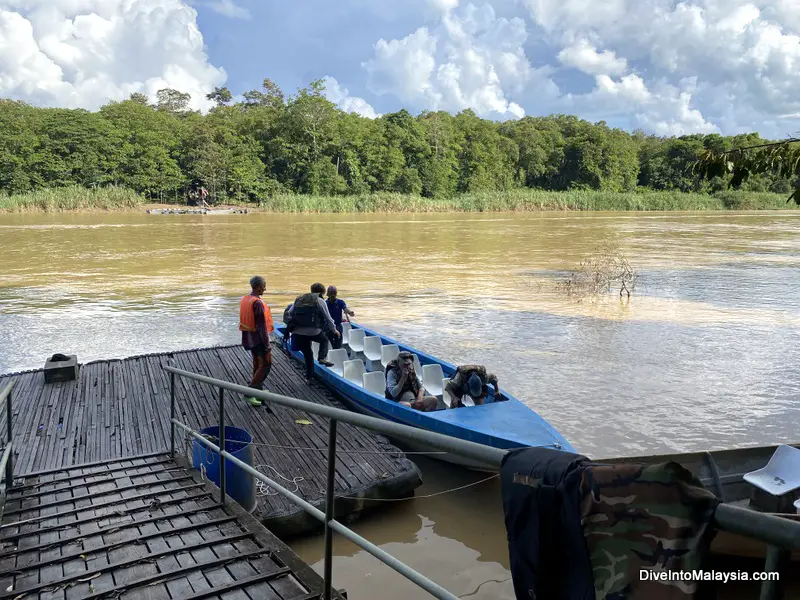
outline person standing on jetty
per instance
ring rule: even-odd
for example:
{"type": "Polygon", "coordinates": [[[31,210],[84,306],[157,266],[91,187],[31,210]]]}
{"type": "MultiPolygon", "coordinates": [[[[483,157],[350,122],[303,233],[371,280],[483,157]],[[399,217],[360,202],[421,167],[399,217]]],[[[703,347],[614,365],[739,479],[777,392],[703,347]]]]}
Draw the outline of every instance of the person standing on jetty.
{"type": "Polygon", "coordinates": [[[325,301],[322,297],[325,293],[325,286],[320,283],[314,283],[311,287],[309,293],[298,296],[292,305],[285,311],[285,316],[288,320],[287,324],[287,334],[291,333],[304,357],[307,381],[312,381],[314,374],[314,360],[312,346],[312,342],[316,341],[319,345],[318,363],[329,367],[334,365],[327,358],[329,345],[327,336],[323,329],[327,329],[331,335],[337,338],[341,335],[337,330],[334,321],[329,312],[325,301]]]}
{"type": "MultiPolygon", "coordinates": [[[[249,387],[260,391],[269,374],[272,364],[271,344],[269,336],[274,330],[274,326],[270,308],[261,299],[266,287],[265,279],[260,276],[255,276],[250,279],[251,293],[242,297],[240,302],[239,319],[239,329],[242,333],[242,346],[251,352],[253,360],[253,374],[249,387]]],[[[254,397],[245,397],[246,401],[257,407],[262,405],[261,401],[254,397]]]]}

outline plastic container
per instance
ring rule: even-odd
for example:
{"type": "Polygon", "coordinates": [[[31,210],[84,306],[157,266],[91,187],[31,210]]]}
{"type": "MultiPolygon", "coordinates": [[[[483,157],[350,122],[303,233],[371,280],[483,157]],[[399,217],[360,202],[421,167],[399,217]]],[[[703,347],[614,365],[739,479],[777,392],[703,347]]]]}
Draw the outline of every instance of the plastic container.
{"type": "MultiPolygon", "coordinates": [[[[237,465],[226,459],[225,469],[226,473],[226,494],[232,498],[251,514],[256,508],[256,491],[255,478],[237,465]]],[[[252,436],[245,430],[230,426],[225,426],[225,450],[249,466],[253,466],[253,453],[252,436]]],[[[217,453],[195,440],[193,444],[193,467],[199,469],[204,467],[207,478],[220,486],[220,461],[217,453]]],[[[218,445],[219,429],[217,425],[200,430],[200,434],[212,437],[211,441],[218,445]]]]}

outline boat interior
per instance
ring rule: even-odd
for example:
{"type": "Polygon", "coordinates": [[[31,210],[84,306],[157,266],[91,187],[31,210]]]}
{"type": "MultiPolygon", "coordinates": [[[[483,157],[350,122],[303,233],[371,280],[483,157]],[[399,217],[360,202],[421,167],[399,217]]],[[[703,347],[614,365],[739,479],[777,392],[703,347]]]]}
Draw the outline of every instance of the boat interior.
{"type": "MultiPolygon", "coordinates": [[[[343,322],[342,348],[329,350],[327,360],[334,364],[328,369],[349,382],[383,398],[385,394],[385,372],[387,365],[399,355],[401,348],[396,344],[385,344],[380,336],[368,334],[364,329],[352,327],[351,323],[343,322]]],[[[439,399],[437,410],[446,410],[451,408],[455,399],[445,390],[449,377],[445,373],[441,364],[422,364],[418,355],[412,352],[415,372],[420,376],[426,393],[439,399]]],[[[486,405],[504,398],[502,391],[496,390],[490,385],[490,394],[483,400],[486,405]]],[[[475,405],[473,399],[468,394],[462,397],[462,402],[466,408],[475,405]]],[[[315,360],[318,359],[319,345],[316,341],[311,343],[315,360]]]]}

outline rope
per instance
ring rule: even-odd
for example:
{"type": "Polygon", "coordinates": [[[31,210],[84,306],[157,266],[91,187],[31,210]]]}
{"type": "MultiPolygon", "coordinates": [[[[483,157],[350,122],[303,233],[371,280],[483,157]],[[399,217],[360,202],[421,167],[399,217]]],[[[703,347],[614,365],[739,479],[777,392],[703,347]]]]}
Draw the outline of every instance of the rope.
{"type": "Polygon", "coordinates": [[[438,492],[424,495],[416,495],[406,498],[396,498],[382,499],[378,498],[374,499],[345,496],[336,496],[336,498],[355,499],[361,499],[366,501],[381,502],[398,502],[413,499],[424,499],[436,497],[476,486],[499,477],[499,474],[495,474],[475,482],[438,492]]]}
{"type": "MultiPolygon", "coordinates": [[[[299,481],[305,481],[304,477],[298,476],[291,479],[291,480],[284,476],[273,467],[269,465],[260,464],[255,467],[257,471],[262,471],[262,467],[266,467],[270,469],[275,473],[277,477],[285,481],[294,485],[296,489],[288,491],[297,494],[300,490],[299,481]]],[[[274,496],[279,494],[278,490],[274,490],[269,486],[257,479],[256,482],[257,496],[274,496]]]]}
{"type": "MultiPolygon", "coordinates": [[[[399,502],[418,499],[427,499],[444,495],[476,486],[499,477],[499,474],[494,474],[477,481],[438,492],[422,495],[416,495],[404,498],[365,498],[357,496],[346,496],[335,494],[335,499],[346,499],[376,502],[399,502]]],[[[326,491],[300,485],[306,479],[302,476],[286,477],[270,464],[256,464],[255,469],[261,472],[266,468],[274,472],[277,478],[293,485],[294,489],[289,491],[296,494],[301,493],[301,490],[313,494],[325,495],[326,491]]],[[[262,481],[256,479],[256,497],[266,497],[278,495],[278,491],[273,489],[262,481]]],[[[214,462],[216,454],[204,447],[207,452],[207,457],[200,463],[200,470],[203,480],[207,480],[206,464],[210,465],[214,462]]],[[[319,451],[328,449],[323,448],[288,446],[264,443],[250,442],[255,445],[297,450],[319,451]]],[[[375,451],[358,451],[336,450],[351,454],[403,454],[402,451],[387,452],[375,451]]],[[[190,448],[195,440],[190,434],[184,431],[185,453],[188,458],[190,448]]],[[[447,454],[447,452],[409,452],[404,454],[447,454]]],[[[207,434],[201,436],[211,441],[216,441],[218,437],[207,434]]]]}

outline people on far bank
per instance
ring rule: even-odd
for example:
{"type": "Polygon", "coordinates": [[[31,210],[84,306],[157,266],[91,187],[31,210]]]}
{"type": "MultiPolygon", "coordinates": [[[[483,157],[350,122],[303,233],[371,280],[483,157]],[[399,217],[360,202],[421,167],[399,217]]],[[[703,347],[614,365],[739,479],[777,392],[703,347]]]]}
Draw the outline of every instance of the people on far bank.
{"type": "Polygon", "coordinates": [[[335,338],[341,338],[341,333],[336,329],[336,324],[332,318],[326,302],[322,297],[326,291],[324,285],[320,283],[314,283],[311,287],[309,293],[298,296],[285,312],[286,326],[286,338],[291,334],[303,355],[305,364],[307,381],[311,381],[314,376],[314,359],[312,347],[312,342],[319,343],[318,363],[327,366],[334,366],[331,362],[327,360],[329,345],[329,335],[335,338]]]}
{"type": "Polygon", "coordinates": [[[466,406],[465,401],[468,396],[475,405],[482,405],[489,392],[488,384],[492,384],[494,388],[494,401],[500,401],[504,399],[498,394],[499,390],[498,378],[493,374],[489,373],[483,365],[463,365],[457,367],[456,371],[445,386],[444,393],[450,395],[452,399],[451,408],[457,408],[466,406]]]}
{"type": "Polygon", "coordinates": [[[437,410],[438,399],[434,396],[426,395],[421,378],[416,374],[413,361],[413,355],[409,352],[403,351],[393,360],[388,363],[386,369],[386,386],[385,393],[387,398],[411,408],[425,412],[437,410]]]}
{"type": "MultiPolygon", "coordinates": [[[[261,299],[266,287],[265,279],[260,276],[254,276],[250,279],[251,293],[242,297],[240,301],[239,320],[239,329],[242,333],[242,344],[245,349],[250,351],[253,361],[252,378],[249,387],[261,391],[271,369],[272,361],[270,334],[275,330],[270,308],[261,299]]],[[[244,399],[254,406],[261,406],[262,402],[253,396],[244,399]]]]}
{"type": "Polygon", "coordinates": [[[336,329],[340,335],[331,337],[331,344],[334,350],[342,347],[343,327],[342,328],[343,319],[350,323],[350,317],[356,315],[353,311],[348,309],[344,300],[338,298],[338,291],[336,287],[332,285],[327,287],[327,298],[326,303],[329,313],[334,321],[336,329]]]}

